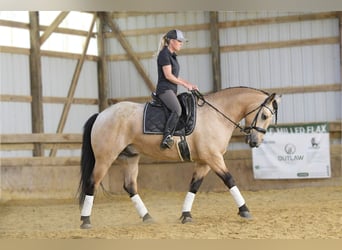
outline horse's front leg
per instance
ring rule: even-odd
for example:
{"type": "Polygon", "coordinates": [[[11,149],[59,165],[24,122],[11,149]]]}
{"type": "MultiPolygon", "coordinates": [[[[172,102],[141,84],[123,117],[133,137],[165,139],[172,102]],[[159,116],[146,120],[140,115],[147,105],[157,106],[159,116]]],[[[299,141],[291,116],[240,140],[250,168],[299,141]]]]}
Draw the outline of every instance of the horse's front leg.
{"type": "Polygon", "coordinates": [[[119,164],[123,166],[124,168],[124,185],[123,187],[125,191],[129,194],[131,200],[134,205],[139,216],[142,218],[143,222],[151,222],[153,221],[146,207],[138,193],[137,183],[138,171],[138,163],[140,158],[139,154],[135,156],[131,157],[125,157],[118,160],[119,164]]]}
{"type": "Polygon", "coordinates": [[[184,223],[192,222],[191,210],[196,194],[200,187],[202,183],[204,178],[208,173],[210,171],[210,167],[208,165],[204,164],[197,164],[191,181],[189,191],[186,196],[183,205],[182,212],[181,221],[184,225],[184,223]]]}
{"type": "Polygon", "coordinates": [[[215,172],[222,180],[229,190],[239,210],[238,214],[243,218],[249,219],[253,218],[252,217],[247,206],[245,201],[241,193],[236,185],[232,175],[230,173],[225,165],[224,161],[223,156],[220,156],[215,159],[211,165],[212,168],[215,172]]]}

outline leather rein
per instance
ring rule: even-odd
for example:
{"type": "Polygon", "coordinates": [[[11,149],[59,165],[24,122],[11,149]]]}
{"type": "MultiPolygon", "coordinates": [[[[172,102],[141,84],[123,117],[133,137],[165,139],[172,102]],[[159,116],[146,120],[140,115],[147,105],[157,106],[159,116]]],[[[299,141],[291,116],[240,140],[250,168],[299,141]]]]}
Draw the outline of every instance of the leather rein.
{"type": "Polygon", "coordinates": [[[200,100],[204,103],[199,104],[198,102],[198,106],[202,107],[205,103],[206,104],[212,108],[220,114],[226,119],[235,125],[235,127],[240,129],[240,131],[246,135],[250,135],[251,131],[253,129],[260,133],[264,134],[266,133],[266,129],[259,127],[256,126],[257,120],[257,118],[260,112],[264,107],[268,109],[271,113],[272,115],[276,114],[276,122],[274,123],[277,123],[277,103],[273,101],[273,106],[274,110],[272,110],[265,104],[269,101],[270,96],[267,97],[261,105],[247,113],[243,118],[247,117],[250,114],[258,110],[258,111],[253,120],[250,126],[246,127],[243,127],[238,123],[234,121],[227,116],[217,108],[206,100],[205,101],[204,95],[197,90],[192,90],[191,92],[200,100]]]}

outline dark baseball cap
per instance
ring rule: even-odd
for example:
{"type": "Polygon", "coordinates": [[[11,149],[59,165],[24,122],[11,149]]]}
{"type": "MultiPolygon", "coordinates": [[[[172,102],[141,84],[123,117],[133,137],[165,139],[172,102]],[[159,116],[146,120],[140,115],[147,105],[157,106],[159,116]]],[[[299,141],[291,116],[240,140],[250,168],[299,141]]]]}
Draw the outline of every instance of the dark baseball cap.
{"type": "Polygon", "coordinates": [[[170,30],[166,35],[167,38],[170,39],[175,39],[179,41],[186,42],[188,41],[184,36],[182,32],[182,31],[176,29],[174,30],[170,30]]]}

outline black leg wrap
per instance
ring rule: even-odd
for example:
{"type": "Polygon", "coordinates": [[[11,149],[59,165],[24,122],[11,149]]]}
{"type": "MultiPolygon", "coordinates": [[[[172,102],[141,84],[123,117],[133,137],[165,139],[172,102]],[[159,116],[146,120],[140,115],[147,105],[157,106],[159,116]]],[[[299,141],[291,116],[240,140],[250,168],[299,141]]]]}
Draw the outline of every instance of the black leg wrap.
{"type": "Polygon", "coordinates": [[[249,210],[247,206],[246,205],[245,203],[244,206],[243,204],[240,208],[239,206],[239,211],[241,212],[245,212],[245,211],[249,212],[249,210]]]}
{"type": "Polygon", "coordinates": [[[182,212],[182,214],[180,218],[182,224],[183,224],[187,223],[192,222],[192,217],[190,212],[182,212]]]}
{"type": "Polygon", "coordinates": [[[222,180],[229,189],[230,189],[235,186],[236,186],[235,182],[232,176],[228,171],[227,173],[219,174],[217,172],[217,174],[222,180]]]}
{"type": "Polygon", "coordinates": [[[189,192],[190,191],[192,193],[196,194],[203,181],[203,178],[199,179],[195,181],[194,177],[191,181],[190,188],[189,192]]]}
{"type": "Polygon", "coordinates": [[[136,194],[134,190],[131,186],[132,185],[127,185],[127,188],[125,184],[124,183],[123,188],[128,194],[129,194],[130,198],[134,196],[136,194]]]}

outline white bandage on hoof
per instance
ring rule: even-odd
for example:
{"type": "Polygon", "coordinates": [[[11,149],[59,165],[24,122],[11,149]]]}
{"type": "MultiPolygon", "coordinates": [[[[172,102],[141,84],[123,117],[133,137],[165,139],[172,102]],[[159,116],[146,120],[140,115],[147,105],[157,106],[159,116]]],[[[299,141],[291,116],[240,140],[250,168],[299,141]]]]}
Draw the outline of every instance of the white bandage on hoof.
{"type": "Polygon", "coordinates": [[[93,204],[94,196],[92,196],[86,195],[84,201],[83,206],[81,212],[81,216],[90,216],[91,214],[93,204]]]}
{"type": "Polygon", "coordinates": [[[245,201],[241,194],[239,190],[236,186],[233,186],[230,190],[230,192],[234,199],[238,207],[240,207],[245,204],[245,201]]]}
{"type": "Polygon", "coordinates": [[[148,211],[143,202],[138,194],[137,194],[132,197],[131,198],[132,201],[140,217],[143,218],[148,212],[148,211]]]}
{"type": "Polygon", "coordinates": [[[193,204],[195,198],[195,194],[191,192],[188,192],[185,198],[182,210],[182,212],[190,212],[192,208],[192,204],[193,204]]]}

